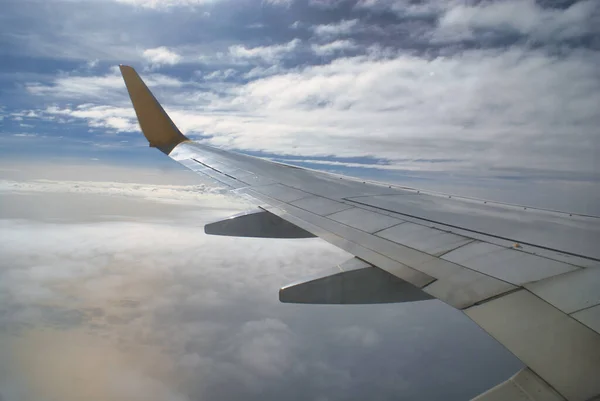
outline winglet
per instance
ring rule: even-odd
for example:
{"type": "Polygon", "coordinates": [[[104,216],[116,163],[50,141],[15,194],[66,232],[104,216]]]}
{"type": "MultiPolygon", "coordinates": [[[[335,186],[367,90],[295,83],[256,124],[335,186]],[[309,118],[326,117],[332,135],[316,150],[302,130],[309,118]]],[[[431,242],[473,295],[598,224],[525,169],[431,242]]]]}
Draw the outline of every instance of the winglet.
{"type": "Polygon", "coordinates": [[[140,127],[151,147],[156,147],[164,153],[168,154],[180,143],[189,139],[181,133],[137,73],[134,68],[124,65],[119,65],[120,69],[135,111],[137,116],[140,127]]]}

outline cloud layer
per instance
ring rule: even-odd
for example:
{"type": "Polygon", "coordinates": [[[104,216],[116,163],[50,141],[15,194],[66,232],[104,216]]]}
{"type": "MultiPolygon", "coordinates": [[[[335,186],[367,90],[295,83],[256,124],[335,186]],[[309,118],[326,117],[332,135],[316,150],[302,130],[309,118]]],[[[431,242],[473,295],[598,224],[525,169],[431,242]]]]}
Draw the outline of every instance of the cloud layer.
{"type": "Polygon", "coordinates": [[[408,305],[359,306],[346,308],[280,304],[277,300],[277,289],[283,284],[313,275],[345,260],[348,255],[319,240],[272,241],[204,236],[201,224],[246,206],[223,202],[222,195],[198,191],[195,205],[172,206],[188,197],[187,191],[169,188],[168,196],[157,184],[120,184],[20,181],[3,190],[3,213],[0,219],[0,394],[4,400],[12,401],[42,398],[117,400],[269,399],[290,393],[292,399],[360,399],[376,393],[380,399],[423,399],[466,399],[509,375],[518,365],[510,355],[485,336],[461,314],[434,301],[408,305]],[[80,193],[75,185],[89,188],[80,193]],[[151,214],[140,211],[151,206],[151,214]],[[92,197],[99,201],[90,207],[92,197]]]}

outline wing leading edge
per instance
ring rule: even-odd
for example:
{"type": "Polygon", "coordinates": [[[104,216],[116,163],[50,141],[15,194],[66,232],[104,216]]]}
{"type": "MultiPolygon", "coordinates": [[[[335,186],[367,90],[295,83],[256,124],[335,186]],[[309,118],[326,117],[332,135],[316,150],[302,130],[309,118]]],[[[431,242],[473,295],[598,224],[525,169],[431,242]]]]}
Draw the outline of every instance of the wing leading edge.
{"type": "Polygon", "coordinates": [[[333,275],[282,288],[280,295],[282,301],[314,303],[407,302],[435,297],[462,311],[525,363],[527,368],[477,399],[486,401],[506,399],[561,400],[590,400],[600,395],[600,249],[600,218],[584,216],[430,193],[414,189],[361,181],[351,178],[285,165],[192,142],[179,131],[132,67],[120,67],[142,130],[150,144],[187,168],[240,196],[250,199],[263,211],[237,221],[228,221],[207,226],[207,232],[228,235],[275,237],[286,230],[249,228],[248,224],[264,221],[287,221],[289,231],[318,236],[356,256],[355,260],[341,266],[333,275]],[[383,270],[387,275],[370,273],[383,270]]]}

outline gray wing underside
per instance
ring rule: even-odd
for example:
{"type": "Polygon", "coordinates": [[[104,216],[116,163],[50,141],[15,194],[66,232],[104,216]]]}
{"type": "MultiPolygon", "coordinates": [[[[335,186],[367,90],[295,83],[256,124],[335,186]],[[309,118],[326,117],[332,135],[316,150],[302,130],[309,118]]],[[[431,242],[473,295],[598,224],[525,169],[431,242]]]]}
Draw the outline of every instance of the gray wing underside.
{"type": "Polygon", "coordinates": [[[518,357],[527,367],[512,378],[479,397],[480,400],[523,399],[589,400],[600,394],[600,218],[497,203],[372,182],[282,164],[189,141],[177,129],[132,68],[121,66],[122,72],[143,131],[149,141],[174,160],[213,183],[253,202],[259,209],[206,227],[207,234],[299,238],[317,236],[354,255],[355,259],[337,267],[333,274],[282,288],[279,298],[286,302],[331,303],[406,302],[436,298],[462,311],[518,357]]]}

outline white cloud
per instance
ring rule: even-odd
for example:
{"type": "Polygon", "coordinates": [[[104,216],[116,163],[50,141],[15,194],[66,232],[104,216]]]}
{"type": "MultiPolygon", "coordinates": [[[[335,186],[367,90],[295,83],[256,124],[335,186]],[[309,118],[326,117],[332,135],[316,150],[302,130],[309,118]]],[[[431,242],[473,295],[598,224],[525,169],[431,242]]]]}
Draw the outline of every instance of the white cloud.
{"type": "Polygon", "coordinates": [[[233,207],[242,204],[242,200],[233,204],[231,199],[221,194],[225,192],[224,188],[206,186],[202,184],[198,185],[158,185],[131,183],[106,182],[40,180],[22,181],[0,180],[0,193],[49,193],[97,195],[101,195],[143,199],[157,202],[198,204],[206,200],[207,194],[211,196],[214,204],[208,204],[204,203],[204,207],[213,206],[217,204],[223,207],[233,207]]]}
{"type": "Polygon", "coordinates": [[[213,3],[218,0],[114,0],[119,3],[129,4],[135,6],[153,9],[166,9],[176,7],[187,7],[200,6],[213,3]]]}
{"type": "Polygon", "coordinates": [[[90,69],[94,68],[98,65],[99,61],[98,59],[93,59],[95,60],[91,60],[86,63],[86,67],[90,69]]]}
{"type": "MultiPolygon", "coordinates": [[[[245,84],[219,84],[199,90],[192,84],[153,74],[144,77],[183,132],[213,135],[208,141],[213,145],[273,153],[312,156],[370,156],[389,159],[409,169],[440,171],[474,172],[485,175],[507,168],[546,174],[571,173],[583,178],[597,173],[596,156],[600,83],[596,77],[596,67],[600,61],[598,54],[592,51],[574,50],[560,54],[514,47],[506,50],[474,50],[433,58],[382,51],[371,52],[366,56],[338,58],[329,64],[284,70],[276,65],[252,69],[245,77],[254,80],[245,84]],[[405,162],[418,159],[425,162],[405,162]]],[[[37,86],[33,90],[45,94],[68,94],[92,100],[120,85],[121,89],[115,106],[84,105],[49,109],[44,114],[86,119],[91,126],[106,127],[117,131],[134,129],[136,122],[123,89],[120,76],[57,78],[53,85],[37,86]]],[[[293,42],[275,48],[238,49],[242,56],[271,58],[294,46],[293,42]]]]}
{"type": "Polygon", "coordinates": [[[310,0],[309,3],[310,6],[322,9],[334,9],[341,5],[345,0],[310,0]]]}
{"type": "MultiPolygon", "coordinates": [[[[111,73],[101,76],[78,76],[69,74],[52,79],[50,83],[30,82],[25,85],[28,92],[35,95],[48,96],[50,95],[57,98],[81,99],[100,98],[104,100],[118,96],[122,98],[122,93],[125,89],[123,79],[117,69],[112,69],[111,73]]],[[[147,74],[145,77],[146,83],[155,87],[182,87],[182,82],[174,78],[159,74],[147,74]]]]}
{"type": "Polygon", "coordinates": [[[203,79],[207,81],[220,80],[228,79],[237,75],[237,71],[234,69],[228,68],[230,69],[220,70],[216,70],[211,72],[207,74],[201,74],[202,78],[203,79]]]}
{"type": "Polygon", "coordinates": [[[139,131],[135,114],[132,108],[107,106],[100,106],[92,104],[84,104],[72,109],[68,107],[64,108],[53,106],[47,108],[44,113],[47,118],[52,118],[55,116],[61,116],[86,120],[89,127],[98,128],[103,128],[113,130],[117,132],[126,132],[139,131]]]}
{"type": "MultiPolygon", "coordinates": [[[[164,400],[211,399],[210,388],[226,378],[227,385],[243,393],[272,379],[280,378],[293,367],[303,364],[297,352],[295,335],[273,310],[279,286],[303,275],[313,274],[321,268],[319,263],[338,264],[346,255],[319,240],[261,241],[206,236],[202,232],[203,223],[238,211],[247,206],[198,188],[146,184],[71,182],[24,182],[2,183],[3,215],[0,224],[0,301],[11,313],[0,315],[2,327],[11,327],[19,335],[9,342],[2,336],[0,350],[10,347],[9,356],[0,351],[1,381],[9,374],[28,379],[23,385],[32,400],[44,396],[69,400],[82,399],[83,385],[69,383],[76,371],[102,355],[92,368],[82,369],[76,375],[86,388],[102,399],[164,400]],[[37,210],[48,220],[44,223],[35,212],[25,219],[11,213],[29,208],[37,210]],[[130,212],[128,208],[143,209],[153,204],[160,205],[145,217],[130,212]],[[92,222],[82,219],[79,211],[98,216],[101,220],[92,222]],[[47,363],[56,367],[48,381],[47,363]],[[52,348],[52,352],[38,353],[43,344],[52,348]],[[172,203],[188,198],[187,208],[172,203]],[[207,304],[206,293],[212,291],[213,300],[207,304]],[[89,389],[90,382],[98,383],[99,389],[89,389]]],[[[127,176],[130,169],[121,169],[121,176],[127,176]]]]}
{"type": "MultiPolygon", "coordinates": [[[[362,57],[338,59],[330,64],[272,76],[251,82],[232,92],[233,98],[213,103],[214,109],[236,107],[227,117],[209,114],[180,113],[175,120],[189,130],[196,130],[215,135],[211,140],[214,144],[246,149],[310,155],[362,156],[367,154],[392,159],[461,159],[470,161],[464,168],[500,167],[504,166],[594,171],[593,142],[599,101],[595,76],[596,54],[576,51],[567,58],[551,56],[543,52],[513,49],[508,51],[472,51],[454,56],[429,59],[404,55],[389,59],[362,57]],[[575,124],[580,127],[577,134],[580,139],[564,145],[565,128],[575,124]],[[505,159],[506,151],[514,157],[505,159]],[[555,159],[547,157],[549,151],[555,159]]],[[[444,163],[422,164],[418,168],[444,169],[444,163]]]]}
{"type": "Polygon", "coordinates": [[[262,376],[273,377],[280,377],[286,375],[286,371],[293,365],[293,336],[288,326],[279,320],[275,319],[265,319],[258,321],[251,321],[246,323],[242,326],[237,345],[236,356],[242,364],[262,376]]]}
{"type": "Polygon", "coordinates": [[[420,2],[415,2],[408,0],[359,0],[355,5],[355,9],[367,9],[374,12],[391,11],[402,17],[410,17],[437,16],[446,9],[456,4],[462,4],[462,0],[432,0],[420,2]]]}
{"type": "Polygon", "coordinates": [[[267,62],[275,62],[289,53],[294,51],[298,47],[301,42],[299,39],[294,39],[289,42],[283,44],[267,46],[260,46],[251,48],[247,48],[241,45],[229,46],[229,54],[235,59],[261,59],[267,62]]]}
{"type": "Polygon", "coordinates": [[[143,51],[143,57],[150,62],[153,66],[168,65],[174,65],[179,63],[182,59],[180,55],[164,46],[155,48],[147,49],[143,51]]]}
{"type": "Polygon", "coordinates": [[[28,133],[15,133],[17,134],[13,134],[13,136],[18,137],[36,137],[37,135],[38,134],[28,133]]]}
{"type": "Polygon", "coordinates": [[[358,26],[358,19],[353,19],[351,20],[343,20],[338,23],[324,24],[313,26],[312,28],[316,35],[323,36],[340,36],[347,35],[355,31],[358,26]]]}
{"type": "Polygon", "coordinates": [[[332,55],[338,52],[342,52],[345,50],[351,50],[357,47],[353,41],[349,40],[338,40],[324,44],[315,44],[311,45],[311,48],[315,54],[322,56],[332,55]]]}
{"type": "Polygon", "coordinates": [[[474,5],[452,4],[440,19],[435,35],[436,39],[440,41],[475,38],[477,30],[507,31],[529,36],[534,39],[542,41],[553,41],[572,38],[577,38],[587,34],[600,32],[600,8],[595,0],[576,2],[566,9],[547,8],[540,5],[533,0],[510,0],[498,2],[485,2],[474,5]]]}
{"type": "MultiPolygon", "coordinates": [[[[199,203],[173,206],[182,194],[172,191],[167,204],[144,197],[166,189],[156,183],[158,168],[150,169],[78,166],[38,165],[34,177],[62,167],[59,176],[76,172],[96,178],[102,174],[137,180],[144,173],[150,182],[122,185],[122,192],[135,191],[139,196],[110,196],[113,190],[104,183],[75,183],[56,180],[44,192],[3,191],[0,225],[0,299],[4,313],[0,314],[0,324],[11,332],[0,334],[0,384],[2,396],[7,399],[16,394],[27,400],[48,398],[72,401],[86,398],[151,401],[212,399],[245,400],[270,398],[292,388],[301,399],[348,398],[357,392],[397,395],[398,372],[409,372],[423,357],[421,350],[439,346],[444,352],[434,352],[426,362],[443,373],[454,366],[456,360],[468,360],[482,370],[502,362],[492,340],[465,324],[465,317],[436,302],[414,306],[383,305],[348,308],[283,305],[276,300],[280,285],[311,275],[343,261],[350,256],[319,240],[263,240],[206,236],[201,232],[204,223],[238,210],[206,210],[206,205],[221,205],[220,195],[205,193],[199,203]],[[399,368],[378,372],[376,380],[355,381],[355,376],[368,377],[370,365],[392,363],[399,368]],[[441,346],[437,334],[443,326],[446,334],[441,346]],[[76,185],[97,191],[77,193],[76,185]],[[149,207],[152,212],[142,216],[138,211],[149,207]],[[458,349],[454,354],[443,353],[449,349],[458,349]],[[411,347],[393,347],[402,342],[411,347]]],[[[431,386],[430,370],[422,383],[418,380],[401,384],[419,397],[431,386]]],[[[31,163],[21,165],[7,162],[12,174],[31,167],[31,163]]],[[[175,181],[177,175],[171,170],[159,181],[175,181]]],[[[48,183],[20,181],[18,185],[44,185],[48,183]]],[[[519,368],[517,361],[504,370],[519,368]]]]}
{"type": "Polygon", "coordinates": [[[262,3],[265,4],[269,5],[286,7],[290,7],[294,0],[262,0],[262,3]]]}

